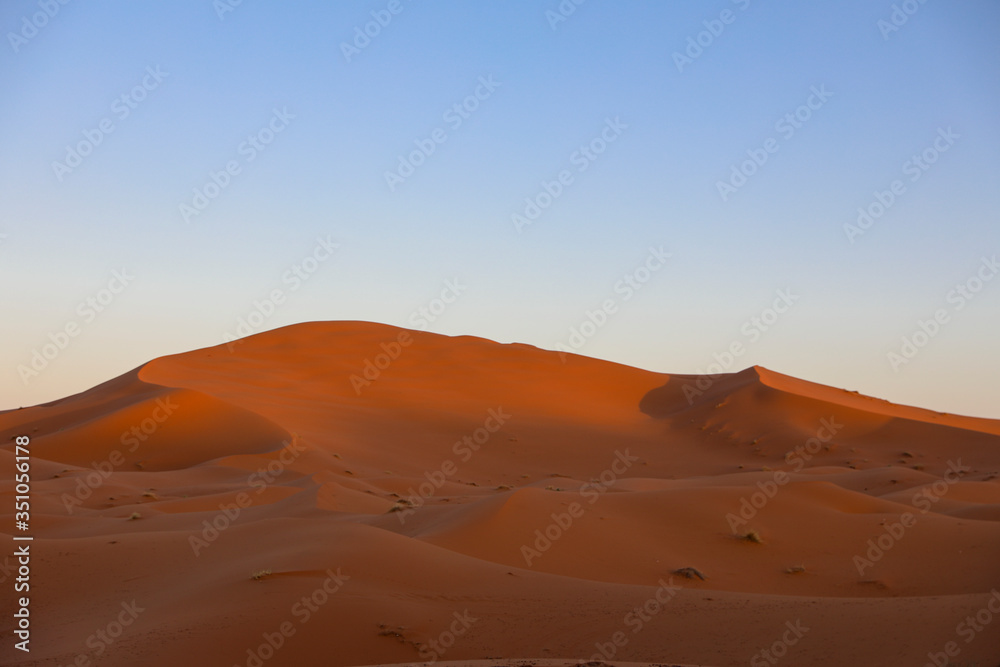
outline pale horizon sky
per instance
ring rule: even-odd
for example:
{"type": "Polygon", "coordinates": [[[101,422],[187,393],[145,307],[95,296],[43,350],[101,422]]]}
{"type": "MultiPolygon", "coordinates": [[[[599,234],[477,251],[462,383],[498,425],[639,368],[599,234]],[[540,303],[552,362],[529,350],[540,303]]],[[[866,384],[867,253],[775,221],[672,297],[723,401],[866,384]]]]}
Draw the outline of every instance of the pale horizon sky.
{"type": "Polygon", "coordinates": [[[744,346],[727,371],[760,365],[782,373],[932,410],[1000,419],[998,347],[1000,164],[1000,5],[985,0],[951,3],[846,0],[805,4],[722,0],[702,3],[504,2],[382,0],[335,4],[192,0],[168,4],[14,1],[0,4],[0,198],[0,264],[5,285],[0,360],[0,410],[32,405],[83,391],[160,356],[223,343],[274,289],[285,299],[253,332],[313,320],[364,320],[556,349],[599,320],[577,353],[665,373],[703,372],[736,342],[744,346]],[[456,296],[432,322],[419,313],[444,293],[456,296]],[[35,353],[52,352],[68,327],[77,334],[30,373],[35,353]]]}

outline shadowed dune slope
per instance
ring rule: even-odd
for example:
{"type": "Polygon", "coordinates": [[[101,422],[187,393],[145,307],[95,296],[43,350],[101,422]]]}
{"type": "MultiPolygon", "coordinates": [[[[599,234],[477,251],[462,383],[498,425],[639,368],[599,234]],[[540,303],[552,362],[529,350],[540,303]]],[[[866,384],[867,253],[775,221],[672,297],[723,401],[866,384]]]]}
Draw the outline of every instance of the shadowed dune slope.
{"type": "MultiPolygon", "coordinates": [[[[762,651],[795,665],[921,665],[955,641],[954,661],[992,666],[1000,656],[1000,422],[905,407],[756,367],[719,376],[666,375],[579,356],[470,337],[451,337],[362,322],[317,322],[286,327],[223,345],[160,358],[88,391],[48,404],[0,413],[0,509],[5,527],[14,525],[14,435],[32,437],[32,650],[29,656],[0,646],[0,663],[41,665],[331,665],[416,664],[495,665],[658,664],[705,665],[771,664],[762,651]]],[[[9,613],[0,623],[5,637],[15,628],[9,613]]]]}

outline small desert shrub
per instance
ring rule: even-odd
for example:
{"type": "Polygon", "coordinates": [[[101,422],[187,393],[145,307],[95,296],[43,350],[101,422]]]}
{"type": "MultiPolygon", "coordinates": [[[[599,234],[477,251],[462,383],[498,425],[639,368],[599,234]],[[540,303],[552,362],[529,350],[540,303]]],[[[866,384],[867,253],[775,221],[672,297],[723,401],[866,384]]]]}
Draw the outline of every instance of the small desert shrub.
{"type": "Polygon", "coordinates": [[[408,509],[414,507],[414,503],[408,499],[399,499],[388,511],[389,513],[403,511],[408,509]]]}
{"type": "Polygon", "coordinates": [[[258,581],[262,580],[265,577],[272,574],[272,571],[269,569],[261,569],[263,570],[258,570],[252,573],[250,578],[253,580],[258,581]]]}
{"type": "Polygon", "coordinates": [[[746,541],[759,544],[763,543],[761,536],[757,530],[750,530],[740,538],[746,541]]]}
{"type": "Polygon", "coordinates": [[[698,578],[703,581],[706,580],[706,576],[696,568],[690,567],[683,567],[672,571],[672,573],[690,579],[698,578]]]}
{"type": "Polygon", "coordinates": [[[127,518],[130,520],[137,520],[143,517],[142,516],[139,512],[134,512],[127,518]]]}

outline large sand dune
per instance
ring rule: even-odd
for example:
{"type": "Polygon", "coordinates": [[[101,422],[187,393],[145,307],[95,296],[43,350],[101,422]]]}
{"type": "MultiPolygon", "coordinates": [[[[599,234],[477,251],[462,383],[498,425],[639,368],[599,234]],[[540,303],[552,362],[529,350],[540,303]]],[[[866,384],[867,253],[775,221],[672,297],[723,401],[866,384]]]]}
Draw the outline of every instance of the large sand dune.
{"type": "MultiPolygon", "coordinates": [[[[0,619],[2,664],[159,666],[358,665],[439,662],[460,665],[573,665],[587,662],[701,665],[999,665],[1000,644],[1000,422],[905,407],[758,368],[712,377],[659,374],[588,358],[469,337],[454,338],[366,323],[344,322],[295,325],[225,345],[158,359],[92,390],[49,404],[0,413],[0,512],[5,536],[13,532],[14,435],[31,436],[32,476],[31,653],[11,649],[12,615],[0,619]]],[[[13,557],[0,570],[5,601],[12,597],[13,557]]]]}

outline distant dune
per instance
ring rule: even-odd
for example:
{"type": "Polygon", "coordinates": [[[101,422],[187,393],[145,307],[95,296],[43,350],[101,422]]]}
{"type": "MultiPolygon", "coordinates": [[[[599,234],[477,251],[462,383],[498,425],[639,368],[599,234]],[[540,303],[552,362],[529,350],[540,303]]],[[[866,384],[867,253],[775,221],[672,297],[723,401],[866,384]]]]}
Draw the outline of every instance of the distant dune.
{"type": "MultiPolygon", "coordinates": [[[[32,460],[31,653],[12,650],[13,616],[1,619],[1,664],[162,666],[443,664],[488,666],[605,664],[734,665],[999,665],[1000,645],[1000,422],[914,409],[754,367],[715,377],[659,374],[594,359],[468,337],[450,337],[361,322],[298,324],[224,345],[161,358],[84,393],[43,405],[0,413],[0,506],[4,536],[14,532],[14,436],[30,435],[32,460]]],[[[0,568],[5,601],[13,596],[14,558],[0,568]]]]}

